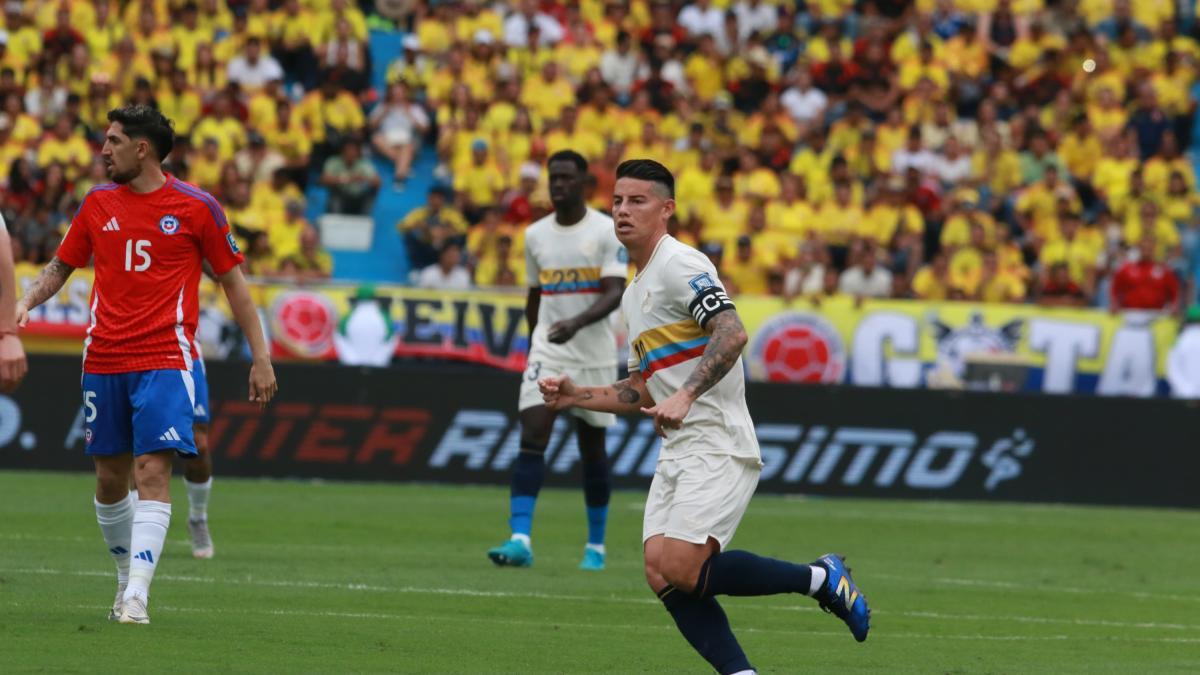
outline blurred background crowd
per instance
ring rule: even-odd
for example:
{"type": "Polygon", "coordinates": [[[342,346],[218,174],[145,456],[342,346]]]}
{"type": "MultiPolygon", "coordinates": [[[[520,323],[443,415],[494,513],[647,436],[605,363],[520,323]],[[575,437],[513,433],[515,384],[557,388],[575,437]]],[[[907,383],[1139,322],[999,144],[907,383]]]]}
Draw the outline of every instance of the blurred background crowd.
{"type": "Polygon", "coordinates": [[[411,191],[416,157],[436,152],[435,185],[400,223],[414,284],[439,287],[524,286],[523,227],[549,211],[543,162],[557,149],[576,149],[591,162],[590,203],[607,210],[616,165],[625,158],[650,157],[667,163],[678,179],[675,236],[706,251],[736,293],[778,295],[817,303],[833,295],[1172,309],[1193,299],[1200,254],[1192,148],[1196,101],[1195,7],[1189,0],[789,0],[605,1],[382,0],[377,4],[344,0],[135,0],[125,3],[98,1],[5,3],[0,44],[0,168],[6,217],[29,262],[45,261],[83,192],[105,177],[95,158],[108,109],[127,99],[155,104],[175,120],[182,141],[168,163],[174,173],[212,192],[225,204],[255,274],[308,280],[333,273],[314,226],[304,219],[306,191],[325,190],[330,213],[366,215],[380,191],[411,191]],[[386,67],[386,87],[371,87],[368,29],[403,33],[403,52],[386,67]]]}

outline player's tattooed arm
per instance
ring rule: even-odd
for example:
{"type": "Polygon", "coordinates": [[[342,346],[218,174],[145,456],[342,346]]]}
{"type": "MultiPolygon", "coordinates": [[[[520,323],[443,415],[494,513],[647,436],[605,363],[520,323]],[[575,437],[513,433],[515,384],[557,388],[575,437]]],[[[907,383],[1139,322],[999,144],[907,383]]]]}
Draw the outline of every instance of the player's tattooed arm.
{"type": "Polygon", "coordinates": [[[736,311],[724,311],[712,316],[706,327],[711,331],[709,341],[699,363],[682,387],[694,400],[714,386],[732,369],[743,351],[748,339],[747,333],[736,311]]]}
{"type": "Polygon", "coordinates": [[[559,410],[574,406],[590,410],[620,414],[636,414],[642,407],[654,404],[639,371],[633,371],[629,378],[617,382],[611,385],[592,387],[579,386],[568,378],[562,377],[541,379],[539,385],[547,406],[555,410],[559,410]]]}
{"type": "Polygon", "coordinates": [[[31,285],[23,297],[17,304],[18,324],[24,326],[28,321],[28,311],[38,306],[59,292],[62,287],[75,269],[55,256],[45,267],[31,285]]]}

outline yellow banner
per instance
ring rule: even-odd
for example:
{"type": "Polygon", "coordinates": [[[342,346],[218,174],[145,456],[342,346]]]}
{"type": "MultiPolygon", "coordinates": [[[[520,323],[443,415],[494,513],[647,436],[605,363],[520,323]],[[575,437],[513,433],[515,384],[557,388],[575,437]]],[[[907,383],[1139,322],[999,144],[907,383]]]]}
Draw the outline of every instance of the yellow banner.
{"type": "MultiPolygon", "coordinates": [[[[1092,309],[1050,309],[1029,305],[983,305],[967,303],[851,299],[839,296],[817,304],[805,299],[788,304],[777,298],[741,297],[735,302],[751,337],[745,356],[751,379],[906,387],[956,385],[967,375],[968,363],[981,359],[1029,365],[1028,388],[1037,391],[1149,395],[1160,387],[1165,358],[1179,327],[1175,319],[1154,313],[1129,312],[1115,315],[1092,309]]],[[[341,361],[354,364],[385,364],[394,356],[467,360],[512,370],[523,369],[528,346],[523,292],[431,291],[391,285],[324,284],[311,286],[252,283],[251,288],[277,357],[341,361]]],[[[29,352],[78,354],[88,322],[92,270],[78,269],[56,297],[34,311],[24,338],[29,352]]],[[[198,336],[208,354],[221,358],[243,347],[220,289],[205,279],[201,286],[201,317],[198,336]]],[[[41,268],[23,263],[17,267],[18,285],[26,289],[41,268]]]]}

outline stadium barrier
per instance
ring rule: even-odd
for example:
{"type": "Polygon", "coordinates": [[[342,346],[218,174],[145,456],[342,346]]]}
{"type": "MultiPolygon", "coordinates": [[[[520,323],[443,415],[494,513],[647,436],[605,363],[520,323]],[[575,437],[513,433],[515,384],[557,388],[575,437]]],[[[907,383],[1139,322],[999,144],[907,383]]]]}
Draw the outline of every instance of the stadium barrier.
{"type": "MultiPolygon", "coordinates": [[[[1011,354],[1029,364],[1022,389],[1035,392],[1149,396],[1168,391],[1163,379],[1165,356],[1178,330],[1177,320],[1154,313],[1128,312],[1115,316],[1095,309],[1046,309],[1035,306],[882,300],[827,299],[818,307],[807,301],[785,302],[779,298],[745,297],[736,300],[751,339],[745,354],[751,380],[836,383],[914,388],[961,381],[972,354],[1011,354]]],[[[344,354],[346,317],[371,302],[371,309],[392,330],[384,336],[368,331],[370,339],[381,343],[360,345],[360,351],[471,362],[514,371],[523,370],[528,347],[523,293],[431,291],[391,285],[326,284],[298,288],[293,284],[256,283],[251,287],[278,359],[353,361],[344,354]]],[[[79,270],[60,294],[32,312],[27,341],[30,352],[76,354],[89,320],[90,270],[79,270]]],[[[234,348],[237,332],[220,292],[208,281],[202,284],[200,336],[208,354],[224,355],[234,348]]],[[[22,287],[29,286],[38,269],[25,264],[17,272],[22,287]]],[[[622,335],[621,350],[628,352],[622,335]]]]}
{"type": "MultiPolygon", "coordinates": [[[[1198,421],[1198,405],[1169,400],[961,392],[749,383],[748,396],[764,458],[760,491],[825,496],[1019,501],[1200,507],[1200,492],[1194,484],[1200,465],[1188,433],[1198,421]]],[[[280,398],[264,412],[246,401],[246,365],[214,362],[209,366],[214,420],[210,433],[217,475],[454,483],[506,484],[519,444],[515,405],[519,375],[500,371],[415,368],[371,369],[298,364],[279,364],[280,398]]],[[[12,397],[0,396],[0,468],[88,470],[80,396],[44,394],[75,391],[80,378],[77,358],[44,356],[31,359],[31,379],[12,397]]],[[[619,487],[645,489],[654,470],[658,445],[650,418],[621,417],[608,436],[613,478],[619,487]]],[[[568,423],[560,418],[547,453],[548,485],[578,485],[578,451],[568,423]]]]}

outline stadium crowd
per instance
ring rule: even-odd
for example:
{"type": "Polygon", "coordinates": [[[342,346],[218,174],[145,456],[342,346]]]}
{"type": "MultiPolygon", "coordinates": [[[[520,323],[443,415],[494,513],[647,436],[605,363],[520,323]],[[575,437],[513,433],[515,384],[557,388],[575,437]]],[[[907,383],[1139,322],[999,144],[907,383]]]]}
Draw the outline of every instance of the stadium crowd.
{"type": "Polygon", "coordinates": [[[540,1],[426,0],[400,5],[394,24],[352,0],[82,0],[47,2],[5,2],[0,43],[0,167],[4,214],[26,262],[45,262],[86,190],[106,178],[98,154],[109,108],[130,100],[155,105],[175,121],[180,138],[168,169],[215,194],[226,207],[253,274],[301,279],[329,277],[332,263],[303,212],[310,182],[328,189],[328,211],[368,215],[380,189],[404,191],[422,144],[435,148],[439,162],[427,201],[400,222],[416,283],[438,286],[519,286],[524,284],[523,227],[549,211],[543,162],[555,150],[574,148],[591,161],[591,204],[606,210],[617,163],[632,156],[662,159],[678,177],[677,237],[706,251],[735,292],[821,299],[839,295],[1159,308],[1176,306],[1192,295],[1200,256],[1194,168],[1186,154],[1193,137],[1195,67],[1200,48],[1190,33],[1195,17],[1171,0],[854,0],[540,1]],[[388,68],[385,90],[371,88],[368,26],[403,31],[403,53],[388,68]],[[386,159],[393,175],[380,177],[374,157],[386,159]]]}
{"type": "Polygon", "coordinates": [[[711,256],[728,285],[740,292],[820,299],[837,295],[1160,308],[1177,306],[1193,285],[1200,248],[1193,165],[1184,153],[1191,143],[1197,42],[1189,33],[1194,16],[1177,14],[1172,0],[1085,0],[1075,3],[1034,0],[822,0],[806,2],[751,0],[534,2],[489,3],[465,1],[419,3],[404,41],[404,55],[389,67],[388,127],[372,139],[377,150],[397,156],[395,180],[402,181],[424,130],[436,144],[443,183],[402,223],[414,267],[454,264],[464,244],[478,286],[522,284],[521,227],[548,211],[542,163],[563,147],[578,150],[592,162],[592,204],[606,209],[616,164],[631,157],[660,158],[676,173],[679,211],[674,233],[711,256]]]}
{"type": "MultiPolygon", "coordinates": [[[[7,1],[0,17],[0,170],[2,208],[20,263],[32,269],[51,258],[72,216],[91,186],[108,181],[100,155],[109,110],[131,101],[155,106],[175,122],[177,143],[167,162],[168,171],[211,192],[225,207],[252,274],[298,280],[327,278],[332,272],[331,256],[321,248],[316,231],[304,217],[306,182],[315,175],[335,192],[343,186],[352,192],[356,173],[332,158],[348,161],[352,150],[338,152],[345,139],[337,136],[363,115],[358,95],[365,87],[366,20],[360,8],[344,0],[275,3],[214,0],[114,0],[7,1]]],[[[339,203],[356,207],[351,198],[339,203]]]]}

